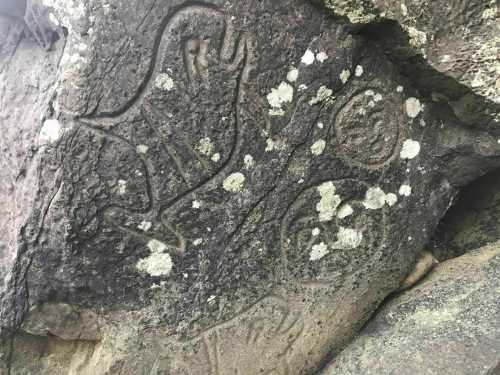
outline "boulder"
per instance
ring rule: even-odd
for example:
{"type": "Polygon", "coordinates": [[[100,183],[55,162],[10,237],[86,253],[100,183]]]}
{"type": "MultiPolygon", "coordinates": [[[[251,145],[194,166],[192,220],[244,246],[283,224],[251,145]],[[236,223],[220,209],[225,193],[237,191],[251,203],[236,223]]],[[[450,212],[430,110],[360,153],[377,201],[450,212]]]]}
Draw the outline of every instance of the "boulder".
{"type": "Polygon", "coordinates": [[[79,1],[46,0],[28,3],[39,17],[47,17],[61,37],[49,50],[39,47],[8,19],[0,37],[9,43],[8,53],[1,53],[0,112],[2,135],[0,202],[0,246],[4,284],[0,293],[1,365],[10,374],[309,374],[321,369],[331,354],[340,352],[383,300],[406,279],[460,187],[500,165],[500,128],[491,110],[500,107],[486,94],[477,92],[422,61],[406,65],[398,51],[412,51],[413,45],[403,38],[392,49],[377,23],[373,32],[326,12],[318,3],[295,0],[208,1],[200,2],[140,0],[79,1]],[[474,97],[474,113],[436,95],[413,73],[425,69],[433,73],[427,83],[454,82],[445,93],[474,97]],[[473,128],[465,119],[478,120],[473,128]]]}
{"type": "Polygon", "coordinates": [[[412,289],[396,296],[386,303],[353,341],[321,374],[327,375],[370,374],[382,375],[386,374],[459,375],[495,375],[500,373],[500,243],[493,244],[459,257],[441,263],[419,284],[412,289]]]}

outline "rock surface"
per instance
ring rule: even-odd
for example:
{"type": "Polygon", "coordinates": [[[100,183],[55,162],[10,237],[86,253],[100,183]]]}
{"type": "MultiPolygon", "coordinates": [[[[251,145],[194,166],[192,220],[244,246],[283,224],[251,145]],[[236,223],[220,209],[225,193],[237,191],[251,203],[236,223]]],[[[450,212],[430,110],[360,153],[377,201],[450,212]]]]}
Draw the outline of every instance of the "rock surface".
{"type": "Polygon", "coordinates": [[[397,296],[383,306],[374,319],[364,328],[362,332],[334,361],[322,374],[327,375],[370,374],[398,374],[405,375],[415,374],[494,375],[500,372],[500,242],[494,244],[440,264],[419,284],[411,290],[397,296]]]}
{"type": "Polygon", "coordinates": [[[442,260],[452,258],[486,245],[500,240],[500,195],[498,187],[500,186],[500,175],[497,170],[475,181],[462,191],[440,225],[432,242],[432,248],[435,255],[442,260]]]}
{"type": "Polygon", "coordinates": [[[498,104],[489,94],[448,76],[425,60],[407,60],[418,53],[408,40],[386,38],[379,23],[373,33],[329,14],[316,3],[296,0],[186,2],[177,0],[77,1],[46,0],[29,4],[41,18],[47,17],[61,38],[48,50],[36,46],[12,19],[3,16],[0,93],[2,137],[0,201],[0,246],[4,284],[1,291],[2,371],[12,374],[310,374],[320,369],[331,355],[339,353],[382,301],[404,281],[461,186],[500,165],[498,104]],[[463,105],[463,96],[474,99],[474,111],[463,105]],[[422,85],[420,71],[432,72],[422,85]]]}

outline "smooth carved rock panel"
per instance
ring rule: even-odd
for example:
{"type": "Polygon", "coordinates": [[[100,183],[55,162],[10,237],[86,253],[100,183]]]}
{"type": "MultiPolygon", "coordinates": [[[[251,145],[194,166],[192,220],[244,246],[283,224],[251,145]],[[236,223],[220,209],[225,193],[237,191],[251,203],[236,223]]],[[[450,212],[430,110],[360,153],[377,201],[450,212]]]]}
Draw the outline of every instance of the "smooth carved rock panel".
{"type": "MultiPolygon", "coordinates": [[[[316,370],[330,350],[338,350],[384,297],[396,288],[452,199],[456,189],[446,179],[451,173],[436,156],[441,152],[437,136],[445,119],[437,118],[433,104],[420,97],[375,46],[371,46],[306,1],[267,1],[251,2],[164,2],[155,8],[157,29],[148,49],[150,60],[141,69],[140,84],[112,108],[77,117],[64,109],[56,118],[65,127],[60,138],[47,148],[47,173],[40,178],[45,211],[35,212],[27,231],[30,237],[21,263],[30,291],[22,294],[30,306],[49,302],[87,307],[100,306],[111,322],[113,311],[147,311],[133,324],[156,357],[137,364],[133,354],[115,359],[122,372],[165,371],[170,374],[303,374],[316,370]]],[[[99,331],[106,346],[115,338],[105,326],[99,331]]],[[[106,97],[92,88],[80,88],[81,96],[106,97]]],[[[115,86],[128,84],[118,79],[115,86]]]]}

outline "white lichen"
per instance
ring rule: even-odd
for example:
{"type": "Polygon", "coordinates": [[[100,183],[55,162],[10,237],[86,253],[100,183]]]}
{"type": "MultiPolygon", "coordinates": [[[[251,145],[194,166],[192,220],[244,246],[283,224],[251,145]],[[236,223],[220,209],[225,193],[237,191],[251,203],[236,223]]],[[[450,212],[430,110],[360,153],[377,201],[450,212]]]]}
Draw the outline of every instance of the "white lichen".
{"type": "Polygon", "coordinates": [[[151,276],[165,276],[169,275],[173,267],[173,263],[171,257],[168,253],[164,253],[167,249],[166,245],[160,241],[154,239],[149,241],[147,245],[150,251],[151,251],[151,255],[146,258],[142,259],[137,263],[136,268],[140,271],[148,273],[151,276]]]}
{"type": "Polygon", "coordinates": [[[323,222],[332,220],[336,214],[337,208],[340,204],[341,200],[340,196],[335,194],[336,188],[333,183],[334,182],[329,181],[324,183],[317,187],[317,191],[318,191],[321,198],[317,204],[316,209],[319,215],[319,221],[323,222]]]}
{"type": "Polygon", "coordinates": [[[203,243],[203,239],[202,238],[198,238],[194,240],[193,243],[194,246],[198,246],[202,244],[203,243]]]}
{"type": "Polygon", "coordinates": [[[255,164],[255,161],[252,155],[246,154],[244,157],[244,168],[248,170],[249,169],[253,168],[255,164]]]}
{"type": "Polygon", "coordinates": [[[292,102],[294,93],[294,90],[292,86],[286,82],[281,82],[277,88],[272,88],[270,93],[267,96],[268,103],[271,107],[269,114],[273,116],[283,116],[284,112],[282,105],[286,103],[292,102]]]}
{"type": "Polygon", "coordinates": [[[405,196],[407,197],[411,195],[412,191],[411,187],[408,185],[405,184],[400,187],[399,192],[400,195],[405,196]]]}
{"type": "Polygon", "coordinates": [[[318,236],[321,232],[321,230],[319,228],[315,227],[314,229],[313,227],[311,234],[313,234],[311,235],[315,237],[318,236]]]}
{"type": "Polygon", "coordinates": [[[326,146],[326,144],[325,140],[321,140],[323,139],[316,141],[311,147],[311,151],[313,155],[317,156],[321,155],[324,151],[326,146]]]}
{"type": "Polygon", "coordinates": [[[328,55],[324,52],[318,52],[316,56],[316,60],[321,63],[322,63],[328,59],[328,55]]]}
{"type": "Polygon", "coordinates": [[[294,68],[293,68],[288,72],[287,76],[287,80],[292,83],[297,81],[296,80],[298,79],[299,71],[298,69],[294,68]]]}
{"type": "Polygon", "coordinates": [[[55,119],[51,119],[44,121],[38,137],[39,145],[48,145],[57,142],[63,134],[63,129],[59,121],[55,119]]]}
{"type": "Polygon", "coordinates": [[[405,107],[407,115],[411,118],[416,118],[420,113],[423,109],[423,108],[420,102],[417,98],[411,97],[407,99],[405,103],[405,107]]]}
{"type": "Polygon", "coordinates": [[[393,206],[397,203],[398,199],[396,194],[392,193],[388,193],[386,196],[386,201],[387,205],[392,207],[393,206]]]}
{"type": "Polygon", "coordinates": [[[117,189],[118,193],[118,194],[123,195],[127,192],[127,181],[121,179],[117,181],[118,185],[117,189]]]}
{"type": "Polygon", "coordinates": [[[363,206],[367,209],[376,210],[381,208],[385,205],[386,201],[386,195],[384,191],[379,187],[372,187],[367,190],[363,203],[363,206]]]}
{"type": "Polygon", "coordinates": [[[147,273],[151,276],[156,277],[163,276],[167,276],[171,273],[173,266],[172,257],[167,253],[152,253],[149,257],[142,259],[137,263],[136,267],[139,271],[147,273]]]}
{"type": "Polygon", "coordinates": [[[195,209],[200,209],[202,204],[201,201],[195,200],[193,200],[192,203],[192,208],[195,209]]]}
{"type": "Polygon", "coordinates": [[[358,77],[362,76],[364,72],[364,70],[363,66],[359,65],[357,65],[355,69],[355,76],[358,77]]]}
{"type": "Polygon", "coordinates": [[[266,152],[277,151],[281,151],[286,149],[286,143],[281,140],[273,140],[272,138],[268,138],[266,141],[266,146],[265,150],[266,152]]]}
{"type": "Polygon", "coordinates": [[[346,69],[345,69],[340,73],[339,77],[343,84],[347,83],[351,75],[351,74],[350,70],[346,69]]]}
{"type": "Polygon", "coordinates": [[[163,252],[167,250],[167,245],[162,242],[155,239],[153,239],[148,242],[147,246],[153,254],[154,253],[159,253],[163,252]]]}
{"type": "Polygon", "coordinates": [[[340,226],[337,235],[337,241],[333,244],[331,246],[332,249],[347,249],[345,250],[357,248],[361,243],[363,239],[363,235],[362,232],[355,229],[347,228],[340,226]]]}
{"type": "Polygon", "coordinates": [[[312,261],[320,260],[321,259],[329,253],[328,246],[323,242],[321,242],[321,243],[313,245],[310,253],[309,260],[312,261]]]}
{"type": "Polygon", "coordinates": [[[334,91],[330,89],[325,86],[321,86],[318,90],[316,96],[317,97],[312,98],[309,102],[310,105],[314,105],[325,101],[331,98],[334,91]]]}
{"type": "Polygon", "coordinates": [[[315,59],[315,56],[313,52],[309,49],[307,49],[301,59],[301,62],[306,65],[310,65],[314,63],[315,59]]]}
{"type": "Polygon", "coordinates": [[[216,154],[212,155],[211,160],[216,163],[220,161],[221,157],[220,153],[214,153],[216,154]]]}
{"type": "Polygon", "coordinates": [[[212,154],[214,147],[214,146],[210,138],[209,137],[206,137],[201,139],[200,140],[198,144],[197,149],[201,154],[208,156],[212,154]]]}
{"type": "Polygon", "coordinates": [[[400,157],[403,159],[412,159],[416,157],[420,152],[420,145],[418,141],[413,141],[415,140],[408,139],[403,143],[402,148],[400,152],[400,157]]]}
{"type": "Polygon", "coordinates": [[[137,151],[137,153],[141,154],[145,154],[149,151],[149,147],[146,145],[140,144],[142,145],[138,145],[136,149],[137,151]]]}
{"type": "Polygon", "coordinates": [[[174,82],[172,78],[166,73],[161,73],[156,77],[155,82],[155,86],[159,89],[165,91],[171,91],[174,87],[174,82]]]}
{"type": "Polygon", "coordinates": [[[223,183],[223,187],[225,191],[236,193],[241,191],[243,187],[245,179],[245,177],[242,173],[238,172],[234,173],[233,173],[226,178],[223,183]]]}
{"type": "Polygon", "coordinates": [[[337,216],[340,219],[342,219],[351,215],[355,212],[354,211],[351,205],[347,204],[344,204],[338,209],[337,216]]]}
{"type": "Polygon", "coordinates": [[[402,15],[405,17],[408,15],[408,10],[407,6],[403,3],[401,3],[400,6],[402,15]]]}
{"type": "Polygon", "coordinates": [[[148,221],[143,221],[138,225],[138,229],[143,230],[141,231],[147,232],[151,229],[152,225],[152,223],[148,221]]]}
{"type": "Polygon", "coordinates": [[[426,45],[427,41],[427,36],[425,32],[419,30],[412,26],[407,26],[409,27],[405,27],[406,30],[410,39],[409,41],[410,45],[416,49],[420,49],[424,47],[426,45]]]}

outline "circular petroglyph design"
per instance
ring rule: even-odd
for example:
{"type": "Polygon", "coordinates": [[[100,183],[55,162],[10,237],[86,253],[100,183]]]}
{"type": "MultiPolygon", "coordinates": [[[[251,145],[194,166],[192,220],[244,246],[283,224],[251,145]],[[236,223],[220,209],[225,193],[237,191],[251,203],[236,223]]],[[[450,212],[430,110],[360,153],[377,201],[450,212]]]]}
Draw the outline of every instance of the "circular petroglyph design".
{"type": "Polygon", "coordinates": [[[284,271],[287,276],[304,284],[313,283],[329,283],[342,274],[354,271],[371,258],[384,242],[384,227],[386,206],[385,202],[375,209],[367,209],[367,194],[370,187],[365,183],[350,179],[327,181],[304,190],[295,200],[286,214],[281,225],[281,244],[284,260],[284,271]]]}
{"type": "Polygon", "coordinates": [[[394,94],[386,95],[374,89],[367,89],[353,95],[337,113],[334,118],[337,146],[344,157],[364,165],[375,167],[380,166],[391,160],[395,154],[399,145],[400,135],[400,126],[402,122],[403,106],[402,99],[394,94]]]}

